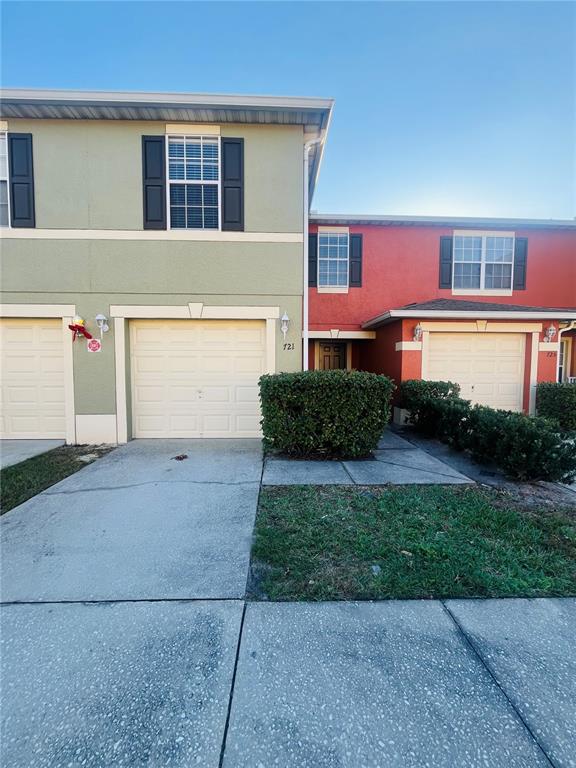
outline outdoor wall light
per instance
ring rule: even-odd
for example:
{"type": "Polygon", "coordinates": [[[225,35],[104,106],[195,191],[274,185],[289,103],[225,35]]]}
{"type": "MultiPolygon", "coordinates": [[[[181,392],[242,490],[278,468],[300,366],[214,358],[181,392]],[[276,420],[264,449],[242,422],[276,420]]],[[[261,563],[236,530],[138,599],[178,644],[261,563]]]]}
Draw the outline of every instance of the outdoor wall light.
{"type": "Polygon", "coordinates": [[[104,332],[109,331],[109,327],[106,316],[102,314],[97,314],[95,318],[96,323],[100,331],[100,337],[102,338],[104,332]]]}
{"type": "Polygon", "coordinates": [[[286,312],[282,315],[280,328],[284,338],[285,340],[289,328],[290,322],[290,320],[286,312]]]}
{"type": "Polygon", "coordinates": [[[554,337],[556,334],[556,329],[554,325],[550,325],[545,331],[544,340],[546,342],[551,342],[554,337]]]}
{"type": "Polygon", "coordinates": [[[419,323],[414,327],[413,340],[416,342],[420,342],[422,339],[423,331],[422,327],[420,323],[419,323]]]}

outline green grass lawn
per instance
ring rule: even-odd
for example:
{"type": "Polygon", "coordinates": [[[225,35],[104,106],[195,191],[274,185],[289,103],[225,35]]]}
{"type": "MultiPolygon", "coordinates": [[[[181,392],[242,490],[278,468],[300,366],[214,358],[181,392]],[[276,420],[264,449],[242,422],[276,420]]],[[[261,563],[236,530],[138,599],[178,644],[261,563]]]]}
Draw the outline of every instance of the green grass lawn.
{"type": "Polygon", "coordinates": [[[252,556],[252,596],[280,600],[307,600],[531,596],[576,595],[576,519],[567,512],[521,509],[509,495],[478,487],[421,486],[375,487],[299,486],[262,488],[252,556]]]}
{"type": "Polygon", "coordinates": [[[4,513],[77,471],[110,450],[110,447],[86,445],[82,446],[62,446],[14,465],[5,468],[0,471],[0,514],[4,513]],[[81,457],[93,456],[94,458],[82,462],[81,457]]]}

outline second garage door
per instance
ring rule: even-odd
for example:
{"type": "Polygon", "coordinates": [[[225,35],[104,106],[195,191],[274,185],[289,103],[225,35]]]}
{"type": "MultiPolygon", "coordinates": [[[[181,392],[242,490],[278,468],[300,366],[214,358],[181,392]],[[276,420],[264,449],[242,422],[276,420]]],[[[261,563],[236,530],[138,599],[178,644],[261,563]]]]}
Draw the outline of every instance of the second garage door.
{"type": "Polygon", "coordinates": [[[427,378],[431,380],[448,380],[460,384],[462,397],[476,403],[507,410],[521,411],[523,404],[524,361],[525,353],[525,335],[510,333],[438,333],[430,332],[430,347],[428,373],[427,378]]]}
{"type": "Polygon", "coordinates": [[[265,371],[265,321],[183,320],[144,320],[131,322],[131,360],[133,437],[140,438],[180,437],[256,437],[260,435],[260,417],[258,379],[265,371]]]}
{"type": "Polygon", "coordinates": [[[8,439],[45,439],[64,438],[66,433],[64,370],[64,347],[61,319],[1,319],[0,324],[0,350],[1,404],[1,422],[0,437],[8,439]]]}

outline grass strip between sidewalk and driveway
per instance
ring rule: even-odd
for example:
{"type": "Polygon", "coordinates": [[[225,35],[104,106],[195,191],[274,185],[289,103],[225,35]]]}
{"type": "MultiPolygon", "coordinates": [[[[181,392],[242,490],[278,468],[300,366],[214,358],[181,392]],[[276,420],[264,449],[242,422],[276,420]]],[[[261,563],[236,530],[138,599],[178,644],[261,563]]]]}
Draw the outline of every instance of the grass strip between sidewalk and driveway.
{"type": "Polygon", "coordinates": [[[338,486],[294,486],[262,488],[253,544],[250,594],[253,599],[302,600],[542,596],[576,595],[576,519],[569,511],[525,509],[509,494],[479,487],[429,486],[364,487],[338,486]]]}
{"type": "Polygon", "coordinates": [[[102,445],[64,445],[11,466],[6,467],[0,471],[0,514],[3,514],[91,463],[112,450],[112,446],[102,445]]]}

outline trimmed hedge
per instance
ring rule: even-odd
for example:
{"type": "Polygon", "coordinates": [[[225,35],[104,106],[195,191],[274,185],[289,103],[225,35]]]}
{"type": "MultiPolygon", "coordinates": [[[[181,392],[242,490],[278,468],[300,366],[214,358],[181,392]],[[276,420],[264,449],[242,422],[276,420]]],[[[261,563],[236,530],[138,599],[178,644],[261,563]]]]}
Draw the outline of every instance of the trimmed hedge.
{"type": "Polygon", "coordinates": [[[390,401],[394,385],[390,379],[384,376],[366,372],[333,370],[335,371],[312,371],[266,375],[260,378],[260,394],[262,413],[262,426],[265,449],[300,457],[321,455],[337,458],[355,458],[368,456],[376,447],[390,417],[390,401]]]}
{"type": "Polygon", "coordinates": [[[560,432],[556,421],[540,417],[533,417],[520,413],[493,409],[485,406],[471,406],[470,402],[457,397],[452,384],[445,381],[445,387],[438,387],[439,382],[433,382],[434,388],[445,396],[437,397],[428,396],[426,387],[421,387],[422,396],[418,398],[418,388],[410,387],[408,399],[403,402],[412,404],[410,420],[417,430],[451,445],[459,450],[468,450],[478,463],[494,463],[500,466],[507,474],[522,480],[541,480],[569,482],[576,477],[576,440],[567,439],[560,432]]]}
{"type": "Polygon", "coordinates": [[[433,398],[440,398],[445,399],[458,397],[460,393],[460,386],[456,383],[445,381],[430,381],[418,379],[412,379],[401,382],[400,389],[400,401],[402,407],[411,410],[421,402],[426,399],[433,398]]]}
{"type": "Polygon", "coordinates": [[[576,383],[559,383],[543,382],[537,385],[537,391],[536,406],[538,414],[549,419],[554,419],[559,424],[560,428],[566,431],[576,431],[576,383]]]}

